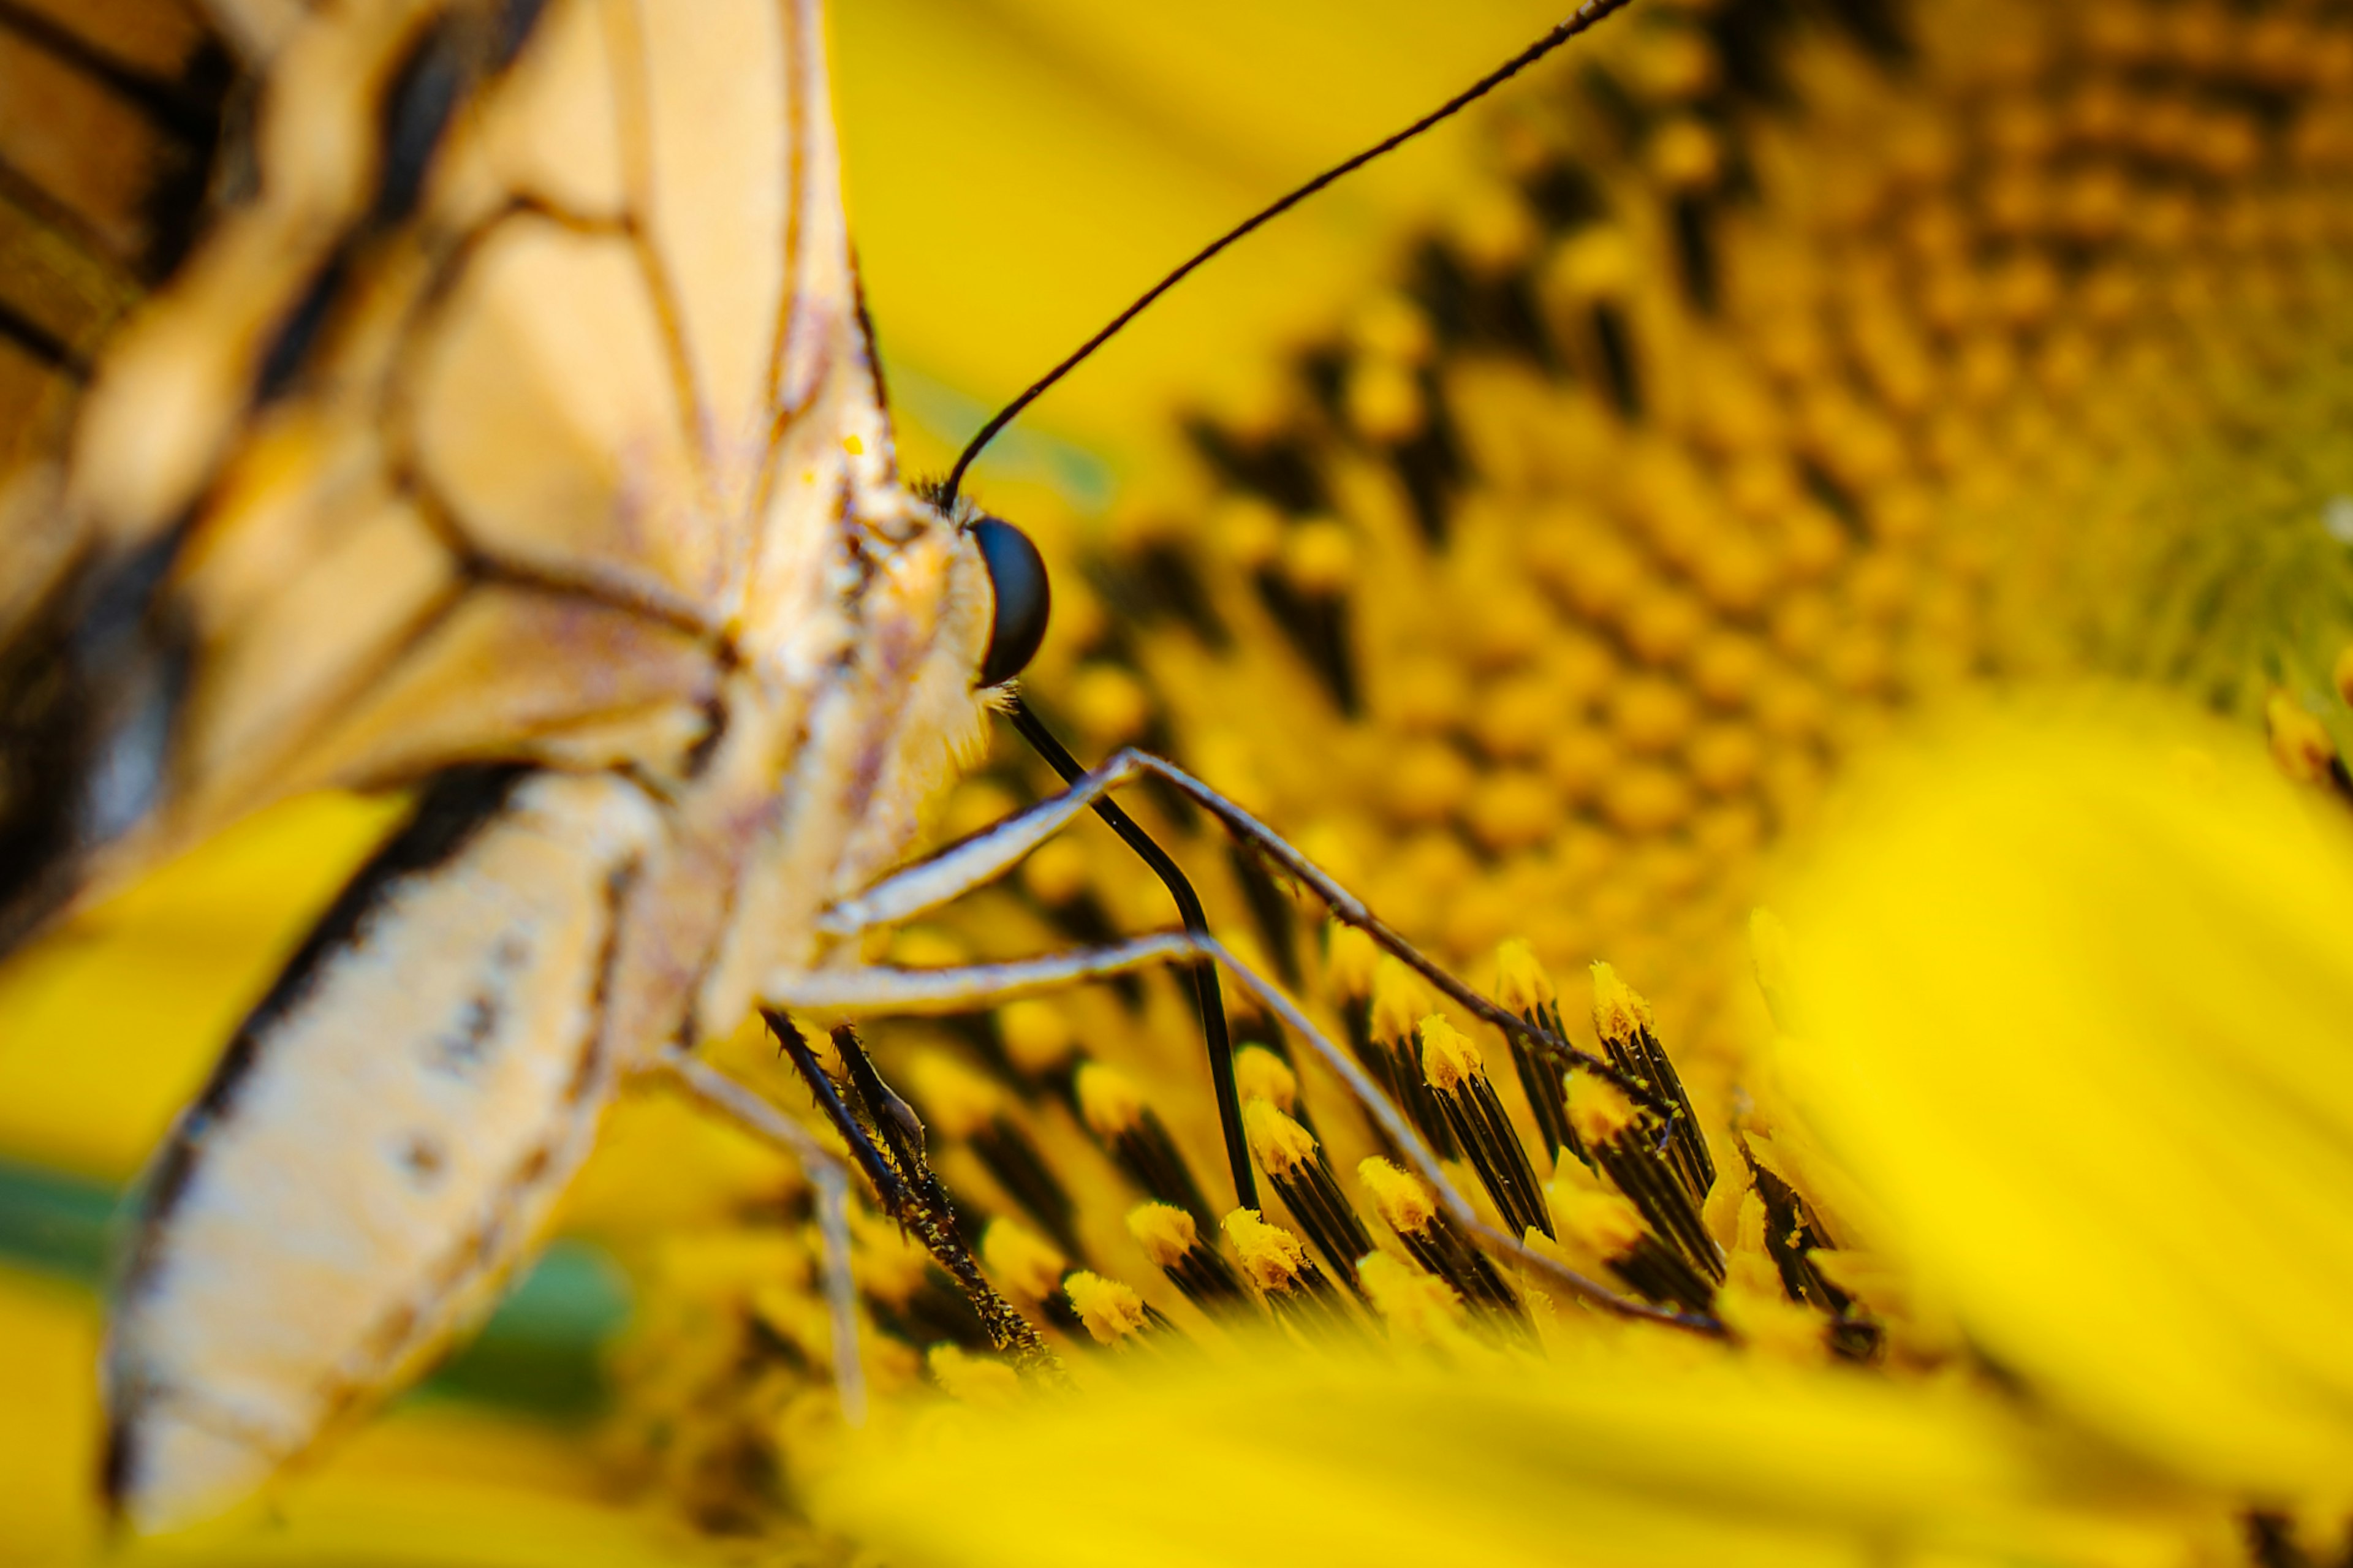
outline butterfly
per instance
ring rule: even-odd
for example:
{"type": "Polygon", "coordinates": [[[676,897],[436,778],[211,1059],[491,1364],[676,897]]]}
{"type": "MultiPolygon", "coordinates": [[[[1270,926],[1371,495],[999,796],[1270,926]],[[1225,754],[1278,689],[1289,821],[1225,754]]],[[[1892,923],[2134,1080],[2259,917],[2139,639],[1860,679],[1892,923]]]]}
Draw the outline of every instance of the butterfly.
{"type": "MultiPolygon", "coordinates": [[[[1218,948],[1174,865],[1101,795],[1155,772],[1398,951],[1411,951],[1267,830],[1167,763],[1131,753],[1088,775],[1008,693],[1043,635],[1050,595],[1035,546],[955,494],[902,482],[849,252],[816,0],[718,0],[689,9],[635,0],[376,1],[313,14],[254,3],[227,12],[259,86],[234,195],[161,294],[110,343],[81,405],[54,510],[69,545],[0,651],[0,947],[271,801],[326,786],[418,789],[412,816],[343,892],[247,1020],[158,1162],[108,1339],[109,1497],[141,1528],[190,1521],[227,1507],[418,1369],[482,1310],[538,1237],[621,1082],[659,1073],[801,1154],[838,1199],[841,1173],[804,1132],[696,1061],[692,1049],[762,1007],[824,1101],[828,1079],[782,1009],[963,1006],[1153,963],[1192,967],[1219,1065],[1218,948]],[[1187,931],[985,971],[897,972],[859,963],[859,938],[982,882],[1085,808],[1107,815],[1177,890],[1187,931]],[[976,757],[998,708],[1078,788],[924,861],[902,867],[928,803],[976,757]]],[[[850,1085],[836,1118],[890,1207],[958,1275],[1004,1349],[1042,1363],[1037,1334],[978,1277],[890,1094],[838,1035],[850,1085]]],[[[1228,1061],[1216,1077],[1244,1204],[1250,1184],[1228,1061]]],[[[1531,1029],[1445,981],[1481,1017],[1531,1029]]]]}

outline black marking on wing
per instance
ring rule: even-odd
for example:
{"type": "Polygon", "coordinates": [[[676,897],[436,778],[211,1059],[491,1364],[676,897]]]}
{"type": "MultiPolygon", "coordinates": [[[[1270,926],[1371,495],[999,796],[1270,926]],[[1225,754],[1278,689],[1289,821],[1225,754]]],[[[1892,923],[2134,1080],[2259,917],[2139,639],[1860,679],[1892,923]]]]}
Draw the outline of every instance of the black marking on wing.
{"type": "Polygon", "coordinates": [[[407,218],[417,204],[443,135],[476,75],[479,59],[462,14],[441,17],[415,45],[392,75],[378,114],[382,157],[370,217],[373,223],[388,226],[407,218]]]}
{"type": "Polygon", "coordinates": [[[502,72],[512,66],[534,32],[544,9],[546,0],[499,0],[495,12],[493,35],[489,53],[489,66],[493,74],[502,72]]]}
{"type": "Polygon", "coordinates": [[[84,878],[88,857],[139,822],[161,795],[188,678],[193,639],[186,619],[161,590],[184,531],[176,528],[133,554],[100,561],[90,557],[68,572],[0,655],[0,953],[22,941],[72,898],[84,878]]]}
{"type": "Polygon", "coordinates": [[[352,269],[349,247],[338,247],[318,269],[290,309],[286,311],[259,361],[254,382],[254,400],[259,405],[277,400],[290,389],[323,331],[352,269]]]}
{"type": "Polygon", "coordinates": [[[481,84],[510,68],[532,36],[544,8],[544,0],[503,0],[486,10],[463,9],[445,15],[418,38],[387,80],[378,115],[381,160],[367,224],[380,229],[405,221],[415,212],[447,132],[459,110],[481,84]]]}
{"type": "Polygon", "coordinates": [[[13,344],[56,371],[78,380],[87,379],[90,367],[88,359],[37,321],[0,299],[0,340],[13,344]]]}
{"type": "Polygon", "coordinates": [[[121,59],[77,32],[12,0],[0,0],[0,29],[15,34],[26,44],[50,55],[89,77],[159,125],[192,141],[208,141],[218,103],[185,78],[177,80],[151,74],[121,59]]]}
{"type": "Polygon", "coordinates": [[[1901,67],[1912,58],[1912,42],[1895,0],[1827,0],[1826,8],[1833,18],[1884,66],[1901,67]]]}
{"type": "Polygon", "coordinates": [[[206,113],[200,131],[184,134],[177,156],[160,167],[140,206],[150,233],[145,253],[135,260],[136,270],[150,285],[160,284],[183,260],[199,235],[215,196],[215,170],[226,162],[224,152],[234,142],[242,153],[247,143],[243,130],[232,133],[232,123],[239,124],[251,94],[239,90],[239,81],[226,47],[212,39],[192,58],[180,82],[188,100],[203,105],[206,113]]]}
{"type": "Polygon", "coordinates": [[[236,74],[229,53],[216,37],[208,37],[191,53],[176,77],[158,74],[121,58],[89,31],[103,32],[105,20],[92,19],[87,31],[10,0],[0,0],[0,28],[96,84],[155,126],[160,139],[135,206],[145,233],[134,254],[123,254],[90,233],[79,217],[45,213],[56,229],[90,255],[126,268],[149,288],[160,283],[182,259],[200,226],[236,74]]]}
{"type": "Polygon", "coordinates": [[[450,126],[463,105],[485,82],[509,68],[529,39],[545,0],[506,0],[489,13],[466,9],[445,15],[417,38],[387,79],[377,110],[379,157],[375,190],[364,216],[313,273],[298,302],[287,312],[259,363],[255,380],[255,403],[267,404],[290,389],[331,319],[335,306],[360,269],[356,258],[415,216],[450,126]]]}

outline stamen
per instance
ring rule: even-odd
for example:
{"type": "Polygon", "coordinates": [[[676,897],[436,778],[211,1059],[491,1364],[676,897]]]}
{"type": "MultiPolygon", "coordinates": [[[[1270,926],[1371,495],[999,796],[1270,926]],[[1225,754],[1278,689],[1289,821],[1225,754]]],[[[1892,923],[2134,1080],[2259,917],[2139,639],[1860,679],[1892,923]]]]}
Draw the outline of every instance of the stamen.
{"type": "Polygon", "coordinates": [[[1434,1013],[1420,1020],[1421,1064],[1425,1082],[1512,1234],[1518,1237],[1533,1226],[1551,1237],[1555,1231],[1535,1174],[1486,1073],[1483,1060],[1473,1043],[1452,1027],[1442,1016],[1434,1013]]]}
{"type": "Polygon", "coordinates": [[[1786,1362],[1812,1365],[1822,1361],[1831,1348],[1832,1325],[1818,1313],[1784,1295],[1774,1263],[1760,1252],[1736,1252],[1728,1260],[1727,1277],[1717,1295],[1717,1316],[1743,1344],[1786,1362]]]}
{"type": "Polygon", "coordinates": [[[1821,1269],[1817,1256],[1832,1246],[1805,1197],[1760,1161],[1746,1138],[1739,1142],[1751,1176],[1753,1189],[1744,1196],[1738,1216],[1740,1245],[1747,1247],[1753,1224],[1756,1243],[1777,1268],[1787,1298],[1820,1310],[1832,1319],[1831,1347],[1843,1358],[1860,1361],[1870,1359],[1878,1350],[1884,1333],[1862,1303],[1821,1269]]]}
{"type": "Polygon", "coordinates": [[[1069,1275],[1061,1283],[1068,1300],[1090,1336],[1099,1344],[1121,1348],[1136,1342],[1155,1331],[1167,1327],[1166,1321],[1155,1312],[1137,1292],[1122,1282],[1081,1269],[1069,1275]]]}
{"type": "Polygon", "coordinates": [[[920,1054],[910,1066],[910,1078],[934,1124],[946,1135],[962,1139],[1010,1198],[1072,1257],[1085,1256],[1075,1228],[1076,1203],[1037,1147],[1012,1115],[1008,1096],[994,1083],[942,1051],[920,1054]]]}
{"type": "MultiPolygon", "coordinates": [[[[1497,1001],[1526,1021],[1558,1037],[1567,1038],[1554,986],[1528,942],[1514,938],[1503,943],[1498,952],[1497,1001]]],[[[1563,1069],[1540,1058],[1521,1037],[1507,1036],[1519,1081],[1528,1100],[1550,1155],[1566,1149],[1574,1158],[1590,1163],[1568,1122],[1563,1069]]]]}
{"type": "MultiPolygon", "coordinates": [[[[1698,1207],[1672,1165],[1670,1154],[1658,1149],[1651,1117],[1638,1109],[1616,1086],[1590,1074],[1570,1079],[1569,1114],[1579,1136],[1600,1167],[1653,1230],[1709,1280],[1721,1280],[1724,1270],[1722,1254],[1705,1230],[1698,1207]]],[[[1564,1186],[1555,1183],[1556,1201],[1564,1186]]]]}
{"type": "Polygon", "coordinates": [[[1373,1248],[1371,1239],[1338,1188],[1322,1148],[1313,1134],[1267,1100],[1256,1099],[1245,1103],[1245,1129],[1253,1156],[1293,1216],[1339,1277],[1355,1288],[1355,1264],[1373,1248]]]}
{"type": "MultiPolygon", "coordinates": [[[[1298,1075],[1287,1057],[1269,1046],[1245,1045],[1237,1054],[1235,1061],[1238,1089],[1245,1103],[1253,1098],[1265,1099],[1312,1132],[1317,1131],[1313,1116],[1300,1097],[1298,1075]]],[[[1263,1027],[1273,1030],[1271,1022],[1263,1027]]]]}
{"type": "Polygon", "coordinates": [[[1246,1102],[1254,1099],[1266,1100],[1285,1114],[1298,1117],[1298,1079],[1295,1072],[1287,1061],[1264,1046],[1248,1045],[1239,1049],[1235,1060],[1237,1085],[1246,1102]]]}
{"type": "Polygon", "coordinates": [[[1552,1189],[1554,1203],[1570,1237],[1592,1250],[1626,1286],[1651,1301],[1700,1315],[1712,1314],[1715,1294],[1713,1285],[1679,1251],[1661,1241],[1645,1225],[1642,1213],[1626,1196],[1556,1182],[1552,1189]]]}
{"type": "Polygon", "coordinates": [[[1426,1081],[1415,1039],[1415,1023],[1435,1011],[1435,999],[1419,978],[1395,957],[1383,956],[1377,966],[1366,1022],[1366,1042],[1358,1055],[1441,1160],[1462,1157],[1452,1126],[1426,1081]]]}
{"type": "Polygon", "coordinates": [[[1255,1210],[1236,1209],[1224,1217],[1223,1226],[1235,1249],[1241,1271],[1277,1316],[1304,1331],[1327,1331],[1349,1323],[1342,1294],[1311,1259],[1298,1237],[1284,1227],[1266,1222],[1255,1210]]]}
{"type": "Polygon", "coordinates": [[[1359,1163],[1356,1172],[1371,1197],[1377,1212],[1422,1268],[1446,1281],[1470,1303],[1516,1315],[1522,1306],[1495,1265],[1469,1241],[1418,1178],[1388,1160],[1370,1156],[1359,1163]]]}
{"type": "Polygon", "coordinates": [[[1356,1268],[1361,1290],[1398,1340],[1409,1344],[1430,1344],[1457,1347],[1470,1344],[1463,1331],[1464,1301],[1447,1281],[1411,1267],[1385,1253],[1375,1252],[1364,1258],[1356,1268]]]}
{"type": "Polygon", "coordinates": [[[980,1251],[984,1263],[1001,1288],[1018,1300],[1042,1304],[1060,1288],[1069,1260],[1043,1238],[1014,1220],[1000,1218],[991,1221],[981,1237],[980,1251]]]}
{"type": "Polygon", "coordinates": [[[1240,1277],[1222,1255],[1200,1243],[1195,1220],[1186,1210],[1162,1203],[1148,1203],[1133,1209],[1126,1217],[1127,1227],[1147,1256],[1194,1304],[1213,1314],[1229,1311],[1249,1300],[1240,1277]]]}
{"type": "Polygon", "coordinates": [[[1653,1016],[1648,1002],[1620,979],[1609,964],[1597,962],[1592,967],[1595,997],[1593,1012],[1596,1029],[1611,1061],[1641,1084],[1663,1092],[1679,1112],[1669,1132],[1668,1146],[1676,1173],[1694,1204],[1704,1203],[1716,1178],[1714,1163],[1684,1087],[1655,1035],[1653,1016]]]}
{"type": "Polygon", "coordinates": [[[1075,1080],[1075,1095],[1082,1121],[1132,1180],[1151,1197],[1189,1212],[1201,1226],[1212,1225],[1215,1217],[1165,1122],[1145,1100],[1142,1090],[1124,1074],[1103,1064],[1089,1061],[1079,1068],[1075,1080]]]}

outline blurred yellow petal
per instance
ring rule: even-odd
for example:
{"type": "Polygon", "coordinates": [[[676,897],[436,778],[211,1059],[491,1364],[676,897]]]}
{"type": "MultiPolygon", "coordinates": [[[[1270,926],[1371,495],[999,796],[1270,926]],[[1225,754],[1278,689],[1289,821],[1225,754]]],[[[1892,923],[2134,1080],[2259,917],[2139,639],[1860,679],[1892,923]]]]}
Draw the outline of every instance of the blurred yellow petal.
{"type": "Polygon", "coordinates": [[[1182,1363],[1080,1401],[1038,1398],[1016,1411],[956,1412],[901,1444],[870,1446],[808,1489],[817,1516],[907,1563],[1223,1565],[1329,1563],[1588,1564],[1649,1568],[2016,1562],[2149,1565],[2189,1563],[2214,1521],[2133,1506],[2127,1496],[1984,1399],[1957,1389],[1899,1391],[1852,1373],[1799,1373],[1714,1355],[1661,1354],[1631,1342],[1589,1357],[1470,1365],[1264,1352],[1225,1366],[1182,1363]]]}
{"type": "Polygon", "coordinates": [[[2187,1475],[2266,1500],[2353,1491],[2353,836],[2335,802],[2291,789],[2253,736],[2148,705],[2085,699],[1958,721],[1870,776],[1790,907],[1806,1036],[1784,1049],[1795,1090],[1893,1226],[1878,1242],[1906,1254],[1995,1362],[2084,1423],[2187,1475]]]}

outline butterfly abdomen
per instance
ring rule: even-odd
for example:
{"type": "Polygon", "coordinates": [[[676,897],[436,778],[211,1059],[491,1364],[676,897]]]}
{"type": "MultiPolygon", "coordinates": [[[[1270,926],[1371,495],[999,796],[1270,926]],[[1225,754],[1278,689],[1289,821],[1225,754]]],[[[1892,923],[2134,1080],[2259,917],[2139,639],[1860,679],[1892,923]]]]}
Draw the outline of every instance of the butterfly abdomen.
{"type": "Polygon", "coordinates": [[[111,1500],[144,1529],[203,1516],[254,1489],[332,1426],[355,1414],[469,1323],[538,1236],[556,1198],[587,1152],[623,1055],[609,1026],[609,987],[624,945],[631,890],[662,836],[658,812],[641,790],[612,774],[576,776],[495,768],[448,774],[342,900],[240,1031],[208,1089],[178,1126],[156,1171],[107,1349],[111,1500]]]}

